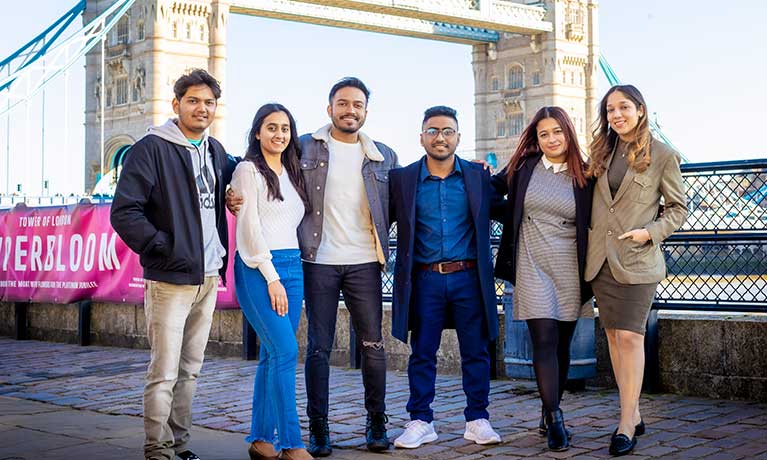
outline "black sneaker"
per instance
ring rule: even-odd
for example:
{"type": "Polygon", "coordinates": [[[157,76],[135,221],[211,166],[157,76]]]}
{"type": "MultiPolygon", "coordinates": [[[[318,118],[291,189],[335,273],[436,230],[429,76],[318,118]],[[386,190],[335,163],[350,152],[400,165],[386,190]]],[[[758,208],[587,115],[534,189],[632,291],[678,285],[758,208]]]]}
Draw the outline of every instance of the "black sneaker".
{"type": "Polygon", "coordinates": [[[196,454],[189,450],[187,450],[176,454],[176,456],[182,460],[201,460],[196,454]]]}
{"type": "Polygon", "coordinates": [[[386,429],[386,423],[388,422],[388,418],[385,413],[370,413],[367,415],[366,428],[366,443],[368,450],[375,452],[379,452],[387,450],[390,444],[386,429]]]}
{"type": "Polygon", "coordinates": [[[332,454],[332,450],[330,443],[328,420],[326,417],[310,420],[309,432],[310,430],[308,452],[315,457],[326,457],[332,454]]]}

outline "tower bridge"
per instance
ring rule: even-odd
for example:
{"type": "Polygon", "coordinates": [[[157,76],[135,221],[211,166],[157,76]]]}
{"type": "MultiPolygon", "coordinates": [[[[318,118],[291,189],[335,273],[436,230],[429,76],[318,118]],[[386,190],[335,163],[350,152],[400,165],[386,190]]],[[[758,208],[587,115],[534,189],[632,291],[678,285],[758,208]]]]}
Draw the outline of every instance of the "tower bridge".
{"type": "MultiPolygon", "coordinates": [[[[573,119],[580,141],[585,145],[588,128],[596,117],[597,75],[599,68],[597,0],[216,0],[85,0],[78,2],[85,26],[67,59],[85,52],[85,189],[90,192],[99,177],[121,165],[128,147],[144,134],[147,126],[163,123],[171,113],[172,84],[178,76],[191,66],[205,68],[226,86],[227,30],[231,14],[249,15],[464,44],[470,47],[474,78],[476,136],[474,149],[481,158],[493,151],[500,165],[510,156],[526,123],[544,104],[564,107],[573,119]]],[[[0,115],[3,107],[3,92],[22,91],[29,95],[45,84],[51,73],[22,87],[20,76],[33,70],[19,67],[0,83],[0,115]]],[[[226,94],[220,101],[211,133],[223,139],[227,116],[226,94]]],[[[47,55],[56,50],[55,39],[43,35],[47,55]]],[[[257,29],[254,33],[254,46],[258,46],[257,29]]]]}

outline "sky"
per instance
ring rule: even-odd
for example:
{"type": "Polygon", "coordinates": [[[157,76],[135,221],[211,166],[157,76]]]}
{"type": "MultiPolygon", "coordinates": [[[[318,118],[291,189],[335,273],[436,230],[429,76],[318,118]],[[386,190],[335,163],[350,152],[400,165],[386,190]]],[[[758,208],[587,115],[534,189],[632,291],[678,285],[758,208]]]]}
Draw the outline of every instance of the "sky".
{"type": "MultiPolygon", "coordinates": [[[[443,104],[457,108],[462,136],[460,149],[474,150],[474,88],[470,46],[237,15],[231,15],[229,26],[227,76],[223,89],[228,115],[225,144],[233,154],[242,154],[253,115],[261,104],[277,100],[293,112],[300,132],[312,132],[329,121],[325,111],[329,86],[345,75],[359,76],[372,90],[365,132],[396,149],[403,165],[416,160],[424,153],[417,140],[423,111],[429,106],[443,104]]],[[[767,148],[759,141],[764,110],[767,105],[767,61],[763,57],[767,44],[767,30],[760,21],[767,16],[767,2],[756,0],[664,0],[603,0],[599,5],[599,38],[601,50],[623,82],[635,84],[644,94],[650,113],[655,113],[664,133],[692,163],[767,157],[767,148]]],[[[42,94],[26,107],[15,110],[10,119],[10,137],[6,119],[0,117],[0,193],[13,192],[20,183],[24,194],[41,195],[43,180],[48,179],[50,193],[83,193],[84,74],[82,65],[74,65],[67,77],[46,88],[44,119],[42,94]]],[[[0,61],[11,54],[73,6],[75,0],[31,0],[4,4],[0,46],[0,61]]],[[[599,92],[604,93],[610,87],[601,77],[599,92]]]]}

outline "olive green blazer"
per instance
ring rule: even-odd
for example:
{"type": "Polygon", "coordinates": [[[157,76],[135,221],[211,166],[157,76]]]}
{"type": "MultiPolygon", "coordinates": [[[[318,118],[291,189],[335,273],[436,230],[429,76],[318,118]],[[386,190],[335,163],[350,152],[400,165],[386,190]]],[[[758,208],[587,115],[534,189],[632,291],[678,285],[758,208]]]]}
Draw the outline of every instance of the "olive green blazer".
{"type": "MultiPolygon", "coordinates": [[[[642,173],[636,173],[630,166],[614,198],[610,194],[607,172],[597,179],[594,193],[585,272],[586,282],[595,279],[606,259],[616,281],[625,284],[642,284],[658,282],[666,278],[666,267],[660,244],[683,224],[687,216],[686,194],[680,169],[681,156],[667,145],[653,138],[651,142],[651,163],[648,169],[642,173]],[[635,243],[630,238],[619,241],[618,237],[629,230],[646,228],[652,238],[644,244],[635,243]],[[663,215],[657,216],[662,196],[664,200],[663,215]]],[[[608,165],[613,160],[609,156],[608,165]]]]}

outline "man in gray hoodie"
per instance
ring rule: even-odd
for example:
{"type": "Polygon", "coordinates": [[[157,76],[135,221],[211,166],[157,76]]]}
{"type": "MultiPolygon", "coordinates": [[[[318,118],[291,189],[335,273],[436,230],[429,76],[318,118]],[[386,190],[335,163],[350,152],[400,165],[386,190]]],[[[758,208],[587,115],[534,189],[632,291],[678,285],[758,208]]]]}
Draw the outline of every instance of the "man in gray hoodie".
{"type": "Polygon", "coordinates": [[[199,459],[187,446],[190,437],[192,400],[204,356],[216,301],[219,276],[224,279],[227,263],[228,232],[224,204],[224,193],[237,161],[227,154],[221,144],[205,132],[213,120],[221,91],[218,82],[204,70],[196,69],[178,79],[174,86],[173,110],[179,118],[169,120],[163,125],[150,128],[147,134],[130,149],[117,185],[111,211],[111,225],[127,245],[139,255],[145,278],[145,308],[147,331],[151,352],[144,393],[145,458],[172,460],[177,456],[183,460],[199,459]]]}

